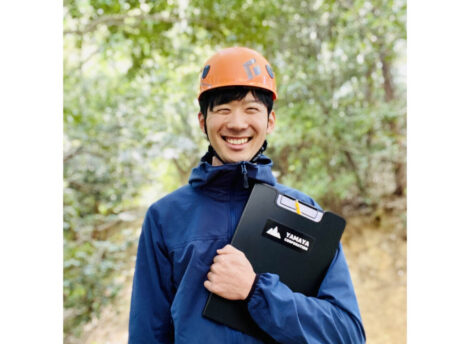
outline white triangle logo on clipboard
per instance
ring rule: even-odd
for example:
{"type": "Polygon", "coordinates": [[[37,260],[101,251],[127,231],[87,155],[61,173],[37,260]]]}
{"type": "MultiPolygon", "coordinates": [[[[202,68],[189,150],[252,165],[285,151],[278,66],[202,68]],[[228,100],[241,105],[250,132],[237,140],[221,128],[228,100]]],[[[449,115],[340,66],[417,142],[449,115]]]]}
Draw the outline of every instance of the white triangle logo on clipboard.
{"type": "Polygon", "coordinates": [[[279,239],[281,239],[281,236],[278,230],[278,227],[277,226],[273,228],[271,228],[268,230],[267,230],[266,234],[268,234],[279,239]]]}

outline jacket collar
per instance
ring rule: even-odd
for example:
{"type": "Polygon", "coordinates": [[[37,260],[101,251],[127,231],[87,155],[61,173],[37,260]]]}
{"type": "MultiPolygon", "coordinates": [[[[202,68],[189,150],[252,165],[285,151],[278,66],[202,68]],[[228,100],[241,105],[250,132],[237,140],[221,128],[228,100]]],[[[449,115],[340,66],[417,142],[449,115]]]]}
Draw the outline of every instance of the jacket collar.
{"type": "Polygon", "coordinates": [[[199,165],[192,170],[189,180],[189,184],[193,187],[202,189],[207,192],[212,196],[220,196],[225,197],[228,193],[244,195],[249,194],[254,183],[266,183],[272,186],[277,182],[271,171],[272,163],[271,159],[263,155],[260,156],[256,163],[247,162],[245,161],[234,163],[229,163],[219,166],[213,166],[210,161],[211,157],[210,153],[206,153],[201,159],[199,165]]]}

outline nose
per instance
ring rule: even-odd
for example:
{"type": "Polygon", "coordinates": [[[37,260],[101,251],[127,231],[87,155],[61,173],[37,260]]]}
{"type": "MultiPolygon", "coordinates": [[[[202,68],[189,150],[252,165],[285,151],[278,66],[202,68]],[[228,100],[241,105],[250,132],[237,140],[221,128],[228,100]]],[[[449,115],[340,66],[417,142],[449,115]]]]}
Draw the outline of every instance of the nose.
{"type": "Polygon", "coordinates": [[[228,129],[235,130],[239,131],[248,128],[247,117],[246,119],[246,114],[244,114],[242,110],[238,109],[234,109],[230,115],[228,119],[228,121],[226,125],[228,129]]]}

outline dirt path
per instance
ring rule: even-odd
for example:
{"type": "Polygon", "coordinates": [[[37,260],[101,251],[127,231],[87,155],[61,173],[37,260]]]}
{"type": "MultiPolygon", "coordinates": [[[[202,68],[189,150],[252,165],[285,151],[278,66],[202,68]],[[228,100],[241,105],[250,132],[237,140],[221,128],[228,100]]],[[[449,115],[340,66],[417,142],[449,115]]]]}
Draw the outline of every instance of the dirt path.
{"type": "Polygon", "coordinates": [[[382,221],[381,227],[365,224],[363,219],[349,219],[347,231],[344,236],[343,243],[356,292],[366,333],[368,343],[375,344],[406,344],[406,235],[404,223],[398,218],[389,218],[382,221]]]}
{"type": "MultiPolygon", "coordinates": [[[[403,219],[397,216],[382,217],[380,223],[370,223],[369,218],[348,218],[348,225],[342,240],[357,295],[367,337],[367,344],[397,344],[406,343],[406,231],[403,219]]],[[[116,304],[104,310],[101,317],[88,324],[82,343],[87,344],[127,344],[127,332],[131,287],[131,278],[117,299],[116,304]]]]}

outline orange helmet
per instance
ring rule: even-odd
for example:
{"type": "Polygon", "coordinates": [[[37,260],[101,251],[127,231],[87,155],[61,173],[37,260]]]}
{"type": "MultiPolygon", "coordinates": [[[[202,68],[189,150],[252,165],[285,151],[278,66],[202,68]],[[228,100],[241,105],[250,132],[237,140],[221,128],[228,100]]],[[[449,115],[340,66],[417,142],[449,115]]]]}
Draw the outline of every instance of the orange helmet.
{"type": "Polygon", "coordinates": [[[198,98],[206,91],[217,88],[227,86],[248,86],[262,88],[273,92],[273,100],[277,98],[275,78],[274,73],[268,61],[259,53],[251,49],[243,47],[234,47],[224,49],[215,54],[206,62],[201,74],[200,87],[198,98]]]}

